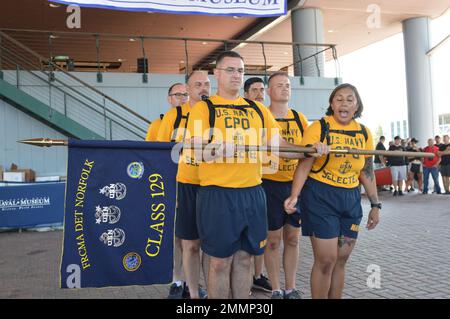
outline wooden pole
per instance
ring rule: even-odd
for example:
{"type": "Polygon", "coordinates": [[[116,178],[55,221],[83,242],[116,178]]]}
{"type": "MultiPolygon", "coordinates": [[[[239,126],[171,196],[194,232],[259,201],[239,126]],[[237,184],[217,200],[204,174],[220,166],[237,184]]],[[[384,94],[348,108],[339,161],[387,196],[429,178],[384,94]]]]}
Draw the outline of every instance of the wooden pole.
{"type": "MultiPolygon", "coordinates": [[[[331,149],[330,153],[344,154],[371,155],[376,155],[398,157],[425,157],[432,158],[436,155],[432,153],[419,152],[397,151],[371,150],[349,149],[331,149]]],[[[282,147],[260,146],[236,145],[236,151],[242,151],[249,152],[251,151],[287,153],[316,153],[316,149],[313,147],[303,147],[299,146],[287,147],[282,147]]],[[[68,140],[43,138],[35,138],[33,139],[29,139],[18,141],[18,142],[31,145],[43,147],[60,146],[68,146],[68,140]]],[[[184,143],[184,149],[204,149],[207,145],[211,150],[219,148],[221,144],[209,144],[205,143],[201,144],[194,144],[184,143]]]]}

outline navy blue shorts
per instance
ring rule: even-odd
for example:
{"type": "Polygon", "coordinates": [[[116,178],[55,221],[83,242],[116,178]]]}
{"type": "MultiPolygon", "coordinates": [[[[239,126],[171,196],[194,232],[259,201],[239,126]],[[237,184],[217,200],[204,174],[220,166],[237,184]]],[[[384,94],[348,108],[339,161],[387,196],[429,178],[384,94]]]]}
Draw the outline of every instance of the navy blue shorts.
{"type": "Polygon", "coordinates": [[[273,231],[277,230],[281,228],[286,224],[290,224],[294,227],[300,227],[301,217],[299,203],[297,205],[297,211],[292,214],[288,214],[284,209],[284,201],[290,196],[291,192],[292,182],[282,182],[263,179],[262,186],[266,194],[267,202],[267,207],[268,227],[269,231],[273,231]]]}
{"type": "Polygon", "coordinates": [[[308,178],[302,190],[300,197],[300,207],[302,214],[302,232],[303,236],[314,236],[321,239],[329,239],[343,236],[357,239],[359,227],[363,214],[361,204],[361,197],[359,187],[349,189],[336,187],[323,183],[311,178],[308,178]]]}
{"type": "Polygon", "coordinates": [[[252,187],[244,188],[227,188],[215,186],[210,186],[200,187],[197,198],[197,222],[202,250],[208,255],[219,258],[226,258],[231,256],[239,250],[243,250],[252,255],[259,255],[263,254],[267,240],[267,228],[266,199],[264,191],[260,185],[252,187]]]}
{"type": "Polygon", "coordinates": [[[196,199],[198,190],[200,187],[199,185],[183,183],[178,183],[177,203],[175,225],[175,233],[176,237],[186,240],[195,240],[199,239],[196,221],[196,199]]]}

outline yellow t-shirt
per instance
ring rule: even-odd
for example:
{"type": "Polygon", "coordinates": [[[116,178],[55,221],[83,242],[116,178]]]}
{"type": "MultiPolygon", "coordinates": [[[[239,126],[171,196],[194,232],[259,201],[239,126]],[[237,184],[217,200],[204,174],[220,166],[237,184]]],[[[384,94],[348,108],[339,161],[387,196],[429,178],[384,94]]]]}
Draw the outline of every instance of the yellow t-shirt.
{"type": "MultiPolygon", "coordinates": [[[[178,128],[174,131],[174,125],[177,118],[177,109],[175,108],[170,109],[164,116],[158,135],[157,140],[161,142],[169,142],[175,140],[175,142],[181,142],[185,135],[186,120],[191,108],[190,103],[188,102],[181,106],[181,114],[182,116],[178,128]]],[[[177,180],[178,182],[198,185],[200,182],[198,176],[198,170],[199,164],[194,160],[193,151],[183,149],[178,165],[177,180]]]]}
{"type": "MultiPolygon", "coordinates": [[[[270,157],[268,171],[277,173],[265,174],[263,175],[263,179],[282,182],[288,182],[293,180],[294,173],[298,163],[298,159],[289,159],[276,156],[272,154],[270,157]]],[[[292,144],[300,145],[303,135],[294,117],[292,109],[288,109],[286,116],[282,119],[275,119],[280,127],[280,135],[288,142],[292,144]]],[[[299,119],[304,132],[308,126],[308,122],[306,117],[301,112],[297,112],[299,116],[299,119]]]]}
{"type": "Polygon", "coordinates": [[[158,118],[149,125],[145,140],[146,141],[152,142],[153,141],[157,141],[157,137],[158,133],[162,120],[159,118],[158,118]]]}
{"type": "Polygon", "coordinates": [[[180,122],[177,129],[174,131],[174,125],[177,118],[177,107],[173,107],[165,114],[161,123],[161,126],[158,132],[157,140],[161,142],[167,142],[174,141],[178,142],[182,140],[184,136],[186,121],[187,116],[191,108],[189,102],[181,105],[181,115],[180,122]]]}
{"type": "MultiPolygon", "coordinates": [[[[213,139],[212,143],[218,143],[223,141],[240,145],[265,145],[275,134],[279,134],[277,123],[265,106],[255,101],[256,107],[262,115],[263,119],[258,115],[258,111],[250,107],[240,108],[235,107],[249,104],[241,97],[234,100],[228,100],[215,94],[210,99],[215,106],[215,118],[213,139]]],[[[236,151],[235,156],[231,158],[217,159],[212,162],[201,162],[199,169],[200,186],[213,185],[234,188],[243,188],[255,186],[261,184],[262,168],[261,152],[253,151],[236,151]]],[[[188,130],[193,137],[201,137],[206,142],[209,138],[210,127],[209,122],[209,110],[206,102],[202,101],[194,105],[190,113],[188,124],[188,130]]]]}
{"type": "MultiPolygon", "coordinates": [[[[353,188],[359,185],[359,175],[365,164],[365,158],[369,156],[346,154],[330,153],[328,163],[321,171],[314,173],[322,167],[326,160],[326,156],[321,157],[316,159],[309,176],[314,179],[333,186],[345,188],[353,188]]],[[[325,119],[329,126],[330,145],[332,149],[352,149],[372,150],[374,149],[372,136],[370,131],[366,126],[367,136],[367,143],[363,133],[356,133],[352,136],[338,132],[333,132],[333,130],[353,131],[361,131],[361,125],[353,119],[348,125],[342,125],[336,122],[332,116],[326,116],[325,119]]],[[[302,145],[312,144],[320,141],[321,131],[321,126],[319,121],[315,121],[305,132],[302,142],[302,145]]]]}

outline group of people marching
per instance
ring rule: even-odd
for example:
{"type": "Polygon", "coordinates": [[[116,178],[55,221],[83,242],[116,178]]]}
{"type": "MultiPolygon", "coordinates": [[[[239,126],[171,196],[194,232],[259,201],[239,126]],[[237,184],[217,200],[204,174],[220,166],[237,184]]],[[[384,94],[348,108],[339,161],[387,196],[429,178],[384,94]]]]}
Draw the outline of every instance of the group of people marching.
{"type": "Polygon", "coordinates": [[[311,274],[312,298],[340,298],[344,287],[345,265],[355,245],[363,213],[359,185],[363,184],[371,206],[366,227],[370,230],[378,225],[381,206],[378,197],[373,168],[373,157],[330,152],[330,148],[373,150],[372,134],[368,128],[356,121],[362,114],[363,104],[356,88],[349,84],[338,85],[330,96],[328,110],[322,119],[309,125],[306,117],[289,106],[291,91],[289,76],[284,72],[276,72],[268,78],[267,89],[262,79],[249,78],[244,85],[245,97],[239,96],[244,80],[244,59],[235,51],[225,51],[217,57],[214,73],[217,83],[217,94],[210,96],[210,82],[205,72],[195,70],[188,78],[186,84],[178,83],[169,88],[168,101],[173,107],[149,128],[148,141],[182,141],[204,147],[184,148],[180,157],[177,178],[178,183],[175,234],[173,282],[170,288],[169,298],[248,298],[251,286],[271,292],[274,299],[300,299],[300,294],[296,284],[300,229],[303,236],[310,236],[315,259],[311,274]],[[298,153],[291,150],[297,146],[314,147],[315,153],[298,153]],[[207,293],[199,284],[201,268],[207,285],[207,293]],[[267,145],[271,152],[263,153],[250,148],[267,145]],[[262,105],[266,91],[270,98],[270,107],[262,105]],[[285,274],[284,290],[280,282],[281,264],[285,274]],[[279,252],[281,242],[283,247],[282,261],[279,252]],[[263,275],[264,264],[269,278],[263,275]]]}

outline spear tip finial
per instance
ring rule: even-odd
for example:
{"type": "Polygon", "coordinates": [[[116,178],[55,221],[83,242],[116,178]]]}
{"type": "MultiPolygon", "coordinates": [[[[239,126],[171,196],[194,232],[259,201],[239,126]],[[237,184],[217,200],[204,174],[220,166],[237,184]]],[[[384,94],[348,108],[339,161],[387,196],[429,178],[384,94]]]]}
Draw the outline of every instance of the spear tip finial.
{"type": "Polygon", "coordinates": [[[67,145],[67,140],[56,139],[44,138],[33,138],[31,139],[26,139],[18,141],[20,143],[36,146],[42,147],[61,146],[67,145]]]}

